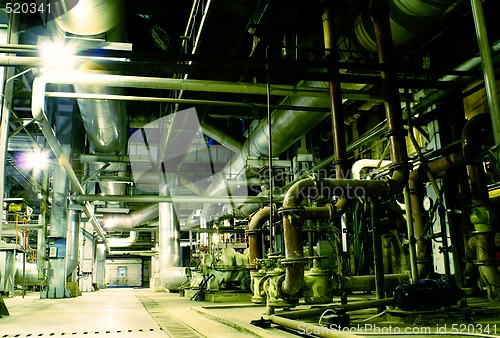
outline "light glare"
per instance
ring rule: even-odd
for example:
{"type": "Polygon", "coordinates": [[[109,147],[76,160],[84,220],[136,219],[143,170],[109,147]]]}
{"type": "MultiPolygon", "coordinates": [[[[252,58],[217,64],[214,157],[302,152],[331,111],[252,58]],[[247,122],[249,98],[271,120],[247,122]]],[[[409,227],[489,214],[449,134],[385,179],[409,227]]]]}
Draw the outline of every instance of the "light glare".
{"type": "Polygon", "coordinates": [[[65,69],[74,68],[75,64],[75,50],[69,46],[61,42],[57,42],[45,41],[40,45],[39,49],[39,53],[41,57],[45,60],[45,66],[52,69],[65,69]]]}

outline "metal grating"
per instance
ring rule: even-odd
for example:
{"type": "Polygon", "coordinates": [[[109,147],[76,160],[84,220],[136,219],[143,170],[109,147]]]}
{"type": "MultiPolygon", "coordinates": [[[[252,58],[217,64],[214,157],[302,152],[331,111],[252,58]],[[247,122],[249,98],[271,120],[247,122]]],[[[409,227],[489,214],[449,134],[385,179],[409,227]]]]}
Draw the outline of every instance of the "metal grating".
{"type": "Polygon", "coordinates": [[[5,334],[0,336],[0,338],[24,338],[43,337],[66,336],[96,335],[103,334],[103,335],[110,334],[121,334],[119,333],[128,334],[133,333],[135,337],[140,337],[140,335],[135,335],[139,333],[163,332],[161,328],[157,328],[155,329],[152,328],[148,329],[139,329],[117,330],[107,330],[93,331],[71,332],[55,332],[35,333],[13,334],[5,334]]]}
{"type": "Polygon", "coordinates": [[[182,322],[177,320],[163,309],[159,303],[148,297],[135,293],[136,297],[140,300],[145,308],[152,317],[169,336],[173,338],[195,338],[206,337],[201,334],[182,322]]]}

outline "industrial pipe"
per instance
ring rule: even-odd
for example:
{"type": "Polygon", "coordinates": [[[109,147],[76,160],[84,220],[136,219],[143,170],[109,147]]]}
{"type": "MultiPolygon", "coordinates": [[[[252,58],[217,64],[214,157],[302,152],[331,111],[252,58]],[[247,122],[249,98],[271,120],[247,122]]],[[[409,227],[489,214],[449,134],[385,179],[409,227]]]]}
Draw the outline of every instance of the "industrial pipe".
{"type": "Polygon", "coordinates": [[[327,306],[315,307],[310,309],[300,310],[285,311],[279,312],[276,316],[292,319],[298,319],[319,316],[327,310],[343,310],[347,312],[360,310],[384,306],[389,306],[393,304],[394,300],[393,298],[387,298],[379,300],[371,300],[367,301],[355,302],[347,304],[327,306]]]}
{"type": "Polygon", "coordinates": [[[353,179],[361,179],[361,170],[365,168],[381,168],[391,164],[392,162],[388,160],[368,159],[361,159],[357,161],[352,165],[352,175],[353,179]]]}
{"type": "Polygon", "coordinates": [[[296,332],[309,335],[312,334],[316,337],[325,337],[329,338],[333,337],[340,338],[345,338],[362,337],[362,336],[347,332],[332,330],[331,328],[303,322],[290,319],[275,315],[272,315],[267,317],[270,320],[275,324],[288,328],[296,332]]]}
{"type": "MultiPolygon", "coordinates": [[[[348,178],[347,153],[346,144],[345,125],[340,81],[338,80],[339,70],[335,67],[330,72],[332,79],[329,83],[329,94],[331,114],[332,132],[335,162],[335,171],[337,179],[343,179],[348,178]]],[[[324,42],[326,52],[326,56],[332,59],[337,59],[338,55],[331,49],[336,47],[336,43],[334,22],[332,10],[330,2],[326,1],[322,1],[323,9],[322,15],[324,42]]],[[[347,208],[347,198],[340,198],[335,205],[337,215],[343,215],[347,208]]]]}
{"type": "Polygon", "coordinates": [[[137,231],[130,231],[128,237],[108,237],[108,243],[111,248],[118,248],[129,247],[135,244],[138,240],[139,236],[137,231]]]}
{"type": "Polygon", "coordinates": [[[289,189],[284,198],[283,202],[283,206],[280,210],[283,216],[283,227],[285,246],[285,258],[282,262],[286,267],[285,277],[280,286],[282,294],[289,296],[295,296],[301,289],[303,278],[305,261],[303,256],[301,212],[303,212],[301,205],[304,200],[309,198],[313,200],[321,196],[330,198],[334,197],[357,198],[361,198],[371,196],[388,197],[392,192],[390,188],[396,186],[385,181],[355,180],[329,179],[317,180],[313,177],[299,181],[289,189]]]}
{"type": "MultiPolygon", "coordinates": [[[[341,286],[342,290],[355,291],[372,291],[376,289],[376,284],[375,286],[376,279],[374,275],[367,275],[363,276],[345,276],[341,277],[341,286]]],[[[411,273],[409,272],[398,274],[388,274],[382,275],[384,282],[384,291],[393,289],[397,284],[409,281],[411,273]]]]}
{"type": "Polygon", "coordinates": [[[66,239],[66,275],[69,276],[73,273],[78,265],[79,261],[80,223],[80,218],[81,210],[75,210],[71,205],[68,209],[67,216],[66,239]]]}
{"type": "Polygon", "coordinates": [[[131,202],[154,203],[168,202],[171,203],[208,203],[212,204],[225,203],[229,204],[232,203],[263,203],[268,202],[268,197],[240,196],[187,196],[183,195],[165,196],[139,195],[111,195],[107,196],[86,194],[88,195],[84,195],[72,196],[71,199],[78,202],[99,201],[131,202]]]}
{"type": "MultiPolygon", "coordinates": [[[[495,144],[496,146],[500,145],[500,103],[496,87],[495,71],[491,56],[491,48],[489,42],[481,0],[471,0],[471,4],[474,21],[483,69],[485,86],[487,99],[490,112],[491,125],[492,125],[495,144]]],[[[496,160],[499,161],[498,150],[495,156],[496,160]]]]}
{"type": "Polygon", "coordinates": [[[262,230],[264,225],[269,219],[271,211],[271,207],[264,207],[254,214],[251,219],[249,223],[248,229],[246,232],[248,237],[249,251],[249,259],[250,267],[253,268],[257,267],[256,261],[263,258],[262,230]]]}
{"type": "Polygon", "coordinates": [[[388,130],[386,136],[388,138],[390,146],[390,156],[392,163],[392,184],[396,185],[391,189],[398,192],[402,191],[408,179],[409,170],[407,164],[406,131],[403,124],[399,91],[397,84],[397,75],[394,68],[395,60],[394,61],[393,42],[390,23],[389,10],[386,0],[377,0],[372,2],[372,12],[374,24],[375,40],[376,40],[378,60],[382,67],[381,76],[384,100],[388,130]]]}
{"type": "MultiPolygon", "coordinates": [[[[33,82],[32,107],[32,113],[33,117],[38,124],[48,143],[57,159],[59,164],[63,167],[74,186],[81,195],[85,194],[85,191],[80,183],[78,178],[54,133],[48,120],[45,114],[45,99],[44,95],[47,83],[46,78],[42,75],[37,77],[33,82]]],[[[106,236],[99,222],[93,213],[91,206],[87,201],[84,206],[84,212],[89,218],[93,226],[97,233],[103,240],[107,250],[109,251],[109,247],[106,242],[106,236]]]]}
{"type": "Polygon", "coordinates": [[[121,230],[130,229],[134,227],[138,226],[150,220],[157,218],[159,214],[159,205],[156,203],[149,205],[125,215],[121,214],[109,214],[104,216],[102,221],[102,225],[108,230],[121,230]]]}
{"type": "Polygon", "coordinates": [[[464,160],[470,164],[475,164],[482,161],[481,155],[485,146],[493,142],[492,137],[494,133],[493,132],[490,119],[490,114],[482,113],[473,116],[467,121],[462,130],[462,148],[464,160]]]}
{"type": "Polygon", "coordinates": [[[467,173],[469,178],[471,193],[472,207],[470,219],[474,226],[474,230],[473,235],[469,241],[469,245],[475,249],[476,261],[481,278],[486,283],[488,294],[488,299],[497,301],[500,300],[500,273],[497,266],[495,239],[494,233],[499,231],[495,227],[498,222],[497,211],[489,205],[489,197],[484,170],[481,166],[467,165],[467,173]]]}

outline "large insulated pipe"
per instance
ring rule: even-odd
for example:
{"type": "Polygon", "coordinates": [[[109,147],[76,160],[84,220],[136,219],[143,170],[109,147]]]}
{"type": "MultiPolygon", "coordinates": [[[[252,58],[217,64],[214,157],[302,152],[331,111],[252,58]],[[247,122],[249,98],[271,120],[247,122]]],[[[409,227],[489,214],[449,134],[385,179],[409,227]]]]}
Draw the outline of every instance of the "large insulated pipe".
{"type": "Polygon", "coordinates": [[[203,120],[201,124],[202,133],[213,139],[225,147],[231,150],[236,153],[240,152],[243,145],[246,140],[244,136],[229,129],[224,125],[215,119],[207,116],[203,120]]]}
{"type": "Polygon", "coordinates": [[[67,216],[66,239],[66,275],[69,276],[73,273],[78,265],[79,259],[79,252],[80,230],[80,218],[81,210],[75,210],[71,205],[68,209],[67,216]]]}
{"type": "MultiPolygon", "coordinates": [[[[410,43],[412,38],[418,33],[420,34],[431,31],[436,24],[440,22],[455,9],[466,1],[464,0],[436,0],[431,2],[424,0],[387,0],[391,15],[391,23],[394,40],[394,44],[399,45],[404,45],[410,43]]],[[[347,58],[361,51],[370,51],[374,52],[377,50],[376,35],[372,28],[372,22],[369,11],[364,11],[355,19],[353,24],[350,29],[344,31],[339,37],[337,42],[339,50],[346,51],[342,58],[347,58]]]]}
{"type": "MultiPolygon", "coordinates": [[[[78,193],[85,194],[85,192],[78,178],[62,148],[53,131],[45,113],[45,89],[47,83],[43,75],[37,77],[33,82],[32,107],[32,114],[34,119],[38,124],[47,142],[51,148],[60,165],[63,167],[78,193]]],[[[105,234],[99,222],[93,213],[91,206],[87,201],[84,206],[84,212],[89,218],[98,235],[104,240],[107,250],[110,248],[107,246],[105,234]]]]}
{"type": "Polygon", "coordinates": [[[138,240],[139,236],[137,231],[130,231],[128,237],[108,237],[108,241],[110,248],[118,248],[129,247],[135,244],[138,240]]]}
{"type": "MultiPolygon", "coordinates": [[[[187,280],[187,268],[180,267],[180,231],[177,217],[173,203],[159,203],[159,252],[160,274],[160,280],[167,290],[172,291],[177,291],[187,280]]],[[[160,195],[169,195],[167,184],[163,184],[160,188],[160,195]]]]}
{"type": "Polygon", "coordinates": [[[102,222],[103,227],[109,230],[124,230],[133,228],[142,224],[159,216],[159,206],[158,202],[153,204],[149,205],[125,215],[121,214],[109,214],[104,216],[102,222]]]}
{"type": "MultiPolygon", "coordinates": [[[[55,19],[48,24],[49,30],[55,29],[53,36],[70,34],[82,38],[92,38],[99,37],[109,42],[124,41],[125,35],[125,8],[120,0],[87,0],[77,2],[74,7],[70,9],[63,6],[55,6],[55,19]]],[[[124,101],[106,100],[93,100],[77,99],[83,123],[91,148],[95,151],[101,153],[125,153],[127,138],[127,118],[124,101]]],[[[75,85],[75,92],[85,92],[93,94],[122,94],[122,88],[75,85]]],[[[125,193],[126,183],[100,182],[100,186],[102,193],[121,195],[125,193]]],[[[107,71],[101,66],[92,62],[87,62],[79,66],[81,70],[101,72],[107,71]]],[[[117,175],[123,175],[126,169],[126,165],[121,165],[117,175]]]]}

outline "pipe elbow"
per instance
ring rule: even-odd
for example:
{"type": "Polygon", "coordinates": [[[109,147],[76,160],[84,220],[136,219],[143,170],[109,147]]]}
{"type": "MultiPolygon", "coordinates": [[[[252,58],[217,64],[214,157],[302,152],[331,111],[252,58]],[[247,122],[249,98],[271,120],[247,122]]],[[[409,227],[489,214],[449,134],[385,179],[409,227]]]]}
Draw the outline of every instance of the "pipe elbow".
{"type": "Polygon", "coordinates": [[[390,194],[393,195],[398,193],[401,192],[408,182],[410,177],[410,173],[407,165],[406,164],[402,164],[400,165],[399,165],[395,168],[389,181],[390,194]]]}

